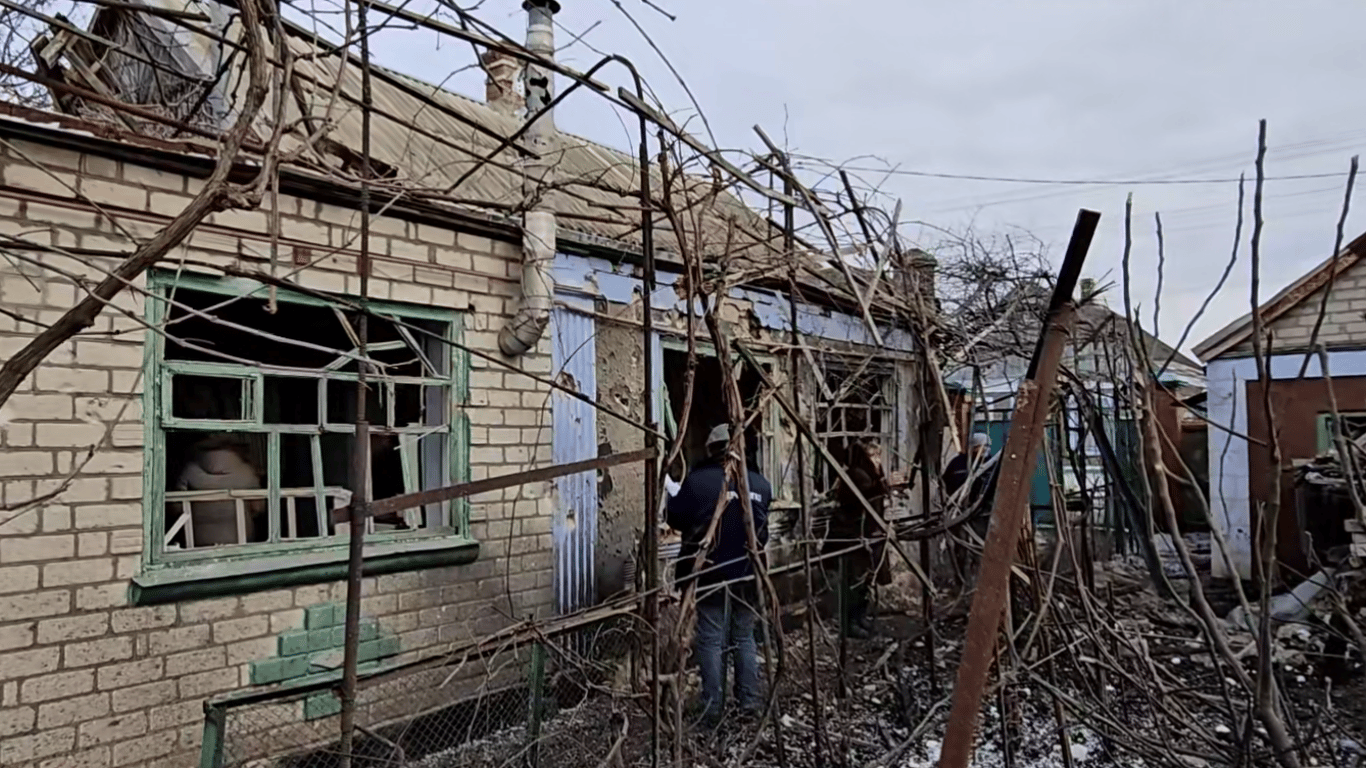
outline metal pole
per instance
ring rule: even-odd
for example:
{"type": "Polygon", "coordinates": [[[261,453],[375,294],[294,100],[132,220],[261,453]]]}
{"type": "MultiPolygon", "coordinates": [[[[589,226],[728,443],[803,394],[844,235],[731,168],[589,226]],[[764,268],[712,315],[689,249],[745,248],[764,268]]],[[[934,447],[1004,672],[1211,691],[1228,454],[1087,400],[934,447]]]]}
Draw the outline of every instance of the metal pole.
{"type": "MultiPolygon", "coordinates": [[[[926,644],[926,669],[932,698],[939,698],[939,683],[936,672],[936,656],[937,634],[934,617],[934,594],[930,584],[922,584],[922,609],[924,621],[928,632],[926,644]]],[[[921,443],[921,460],[920,473],[922,512],[927,521],[930,517],[932,500],[931,487],[932,478],[936,473],[931,472],[931,456],[938,457],[938,441],[933,442],[937,445],[931,446],[931,431],[935,425],[922,426],[921,443]]],[[[919,553],[921,568],[927,576],[931,575],[930,538],[923,538],[919,545],[919,553]]]]}
{"type": "MultiPolygon", "coordinates": [[[[644,395],[646,414],[645,449],[657,450],[657,425],[659,416],[654,394],[654,334],[652,310],[652,294],[656,286],[656,272],[647,123],[643,113],[639,118],[639,156],[640,176],[641,244],[644,260],[644,270],[642,295],[644,368],[644,395]]],[[[659,490],[658,463],[653,459],[645,463],[644,484],[646,512],[645,528],[646,584],[645,621],[650,630],[651,766],[659,765],[660,729],[659,644],[657,633],[659,570],[659,490]]],[[[632,67],[637,87],[641,86],[640,79],[632,67]]]]}
{"type": "MultiPolygon", "coordinates": [[[[816,608],[813,592],[815,581],[813,577],[812,559],[814,546],[814,527],[807,491],[807,469],[801,431],[796,431],[795,439],[797,496],[803,523],[803,565],[807,588],[806,603],[806,621],[809,669],[815,736],[815,762],[818,768],[824,767],[824,713],[821,701],[816,658],[816,608]]],[[[799,294],[797,260],[795,252],[795,209],[791,202],[783,203],[783,251],[790,264],[789,318],[793,344],[790,355],[790,390],[794,407],[800,410],[801,338],[798,329],[797,298],[799,294]]],[[[792,194],[791,181],[784,177],[784,195],[790,198],[792,194]]],[[[788,167],[787,158],[782,158],[783,167],[788,167]]]]}
{"type": "Polygon", "coordinates": [[[205,710],[205,725],[201,745],[201,752],[199,768],[220,768],[223,760],[223,753],[226,725],[226,711],[223,707],[212,706],[206,701],[204,706],[205,710]]]}
{"type": "Polygon", "coordinates": [[[951,710],[939,764],[940,768],[966,768],[971,758],[982,699],[1008,595],[1011,568],[1027,502],[1031,476],[1045,428],[1045,423],[1061,357],[1066,347],[1075,313],[1071,298],[1099,219],[1099,213],[1082,209],[1078,216],[1052,297],[1046,321],[1027,374],[1016,394],[1015,413],[1003,452],[998,487],[974,597],[951,710]]]}
{"type": "Polygon", "coordinates": [[[528,729],[528,763],[531,768],[539,767],[542,715],[544,708],[544,690],[546,658],[546,649],[543,643],[538,642],[531,646],[530,673],[530,707],[528,729]]]}
{"type": "Polygon", "coordinates": [[[847,652],[848,634],[850,626],[849,617],[849,579],[848,554],[839,555],[837,568],[838,578],[837,606],[839,619],[839,635],[838,652],[839,668],[837,694],[838,698],[843,699],[847,697],[846,671],[848,667],[847,652]]]}
{"type": "MultiPolygon", "coordinates": [[[[353,449],[352,483],[353,501],[350,507],[350,529],[340,721],[340,768],[351,768],[355,722],[361,591],[362,586],[364,539],[370,492],[369,426],[367,412],[367,375],[368,313],[362,312],[357,320],[357,353],[361,361],[357,366],[355,438],[353,449]]],[[[367,0],[360,0],[358,6],[362,71],[361,204],[359,271],[361,306],[365,305],[368,295],[370,271],[370,229],[371,219],[370,196],[371,106],[372,100],[367,0]]]]}

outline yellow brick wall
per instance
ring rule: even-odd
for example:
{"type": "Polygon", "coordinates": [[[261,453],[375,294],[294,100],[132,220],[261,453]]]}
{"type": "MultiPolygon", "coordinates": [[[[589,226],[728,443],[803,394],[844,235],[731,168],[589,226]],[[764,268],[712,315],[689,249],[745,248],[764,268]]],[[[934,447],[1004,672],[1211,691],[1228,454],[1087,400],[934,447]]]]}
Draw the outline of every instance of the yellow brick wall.
{"type": "MultiPolygon", "coordinates": [[[[1326,308],[1323,304],[1325,287],[1315,292],[1269,324],[1273,338],[1270,346],[1272,354],[1305,351],[1314,335],[1315,324],[1320,324],[1315,343],[1335,347],[1356,348],[1366,345],[1366,262],[1360,261],[1336,276],[1331,287],[1326,308]],[[1324,314],[1321,325],[1319,321],[1321,310],[1324,314]]],[[[1224,357],[1251,357],[1255,353],[1252,341],[1248,339],[1231,349],[1224,357]]]]}
{"type": "MultiPolygon", "coordinates": [[[[175,605],[129,606],[129,581],[142,563],[143,329],[111,307],[86,331],[56,350],[0,411],[0,505],[24,511],[0,513],[0,764],[9,768],[185,767],[197,759],[205,698],[250,686],[250,662],[273,655],[278,634],[303,627],[306,608],[344,599],[345,584],[327,583],[175,605]]],[[[0,247],[42,264],[0,260],[0,357],[8,357],[83,296],[72,277],[99,278],[99,268],[75,258],[36,248],[16,248],[15,241],[75,250],[130,251],[133,237],[150,237],[202,187],[202,181],[173,173],[25,142],[9,142],[0,164],[0,247]]],[[[474,564],[365,579],[363,612],[400,641],[404,660],[501,628],[510,607],[520,618],[550,610],[550,505],[548,483],[477,496],[471,503],[472,534],[481,542],[481,559],[474,564]]],[[[458,309],[465,315],[466,343],[493,352],[497,331],[516,302],[517,245],[389,217],[374,221],[372,297],[458,309]]],[[[471,358],[471,478],[518,471],[550,460],[548,392],[532,379],[471,358]]],[[[282,196],[280,273],[292,272],[294,246],[310,247],[313,259],[334,248],[338,252],[296,274],[303,287],[341,293],[356,293],[357,211],[282,196]]],[[[213,215],[169,260],[268,269],[267,211],[232,211],[213,215]]],[[[539,375],[551,371],[545,344],[516,364],[539,375]]],[[[145,300],[135,290],[122,292],[113,305],[142,316],[145,300]]]]}

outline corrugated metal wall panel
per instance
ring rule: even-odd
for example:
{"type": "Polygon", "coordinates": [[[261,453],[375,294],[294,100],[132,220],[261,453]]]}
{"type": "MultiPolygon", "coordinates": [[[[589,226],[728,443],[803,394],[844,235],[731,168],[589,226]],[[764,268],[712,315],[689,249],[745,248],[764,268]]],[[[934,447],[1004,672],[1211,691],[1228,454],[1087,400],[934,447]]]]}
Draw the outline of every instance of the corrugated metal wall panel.
{"type": "MultiPolygon", "coordinates": [[[[555,507],[553,524],[555,596],[557,610],[566,613],[588,607],[596,601],[595,547],[597,539],[598,505],[596,471],[560,477],[555,482],[555,507]]],[[[596,399],[596,358],[595,321],[592,316],[567,309],[554,309],[552,316],[552,358],[553,374],[559,382],[573,385],[581,393],[596,399]]],[[[598,450],[595,408],[556,389],[552,395],[552,440],[553,462],[557,464],[587,460],[596,457],[598,450]]]]}

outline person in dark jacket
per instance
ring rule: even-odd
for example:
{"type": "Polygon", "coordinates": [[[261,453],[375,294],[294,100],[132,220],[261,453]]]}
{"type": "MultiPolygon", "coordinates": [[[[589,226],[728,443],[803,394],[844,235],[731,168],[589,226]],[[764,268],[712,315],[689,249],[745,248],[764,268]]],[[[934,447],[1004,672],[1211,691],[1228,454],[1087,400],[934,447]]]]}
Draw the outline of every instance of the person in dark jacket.
{"type": "MultiPolygon", "coordinates": [[[[960,511],[952,513],[956,517],[965,512],[970,516],[966,525],[981,538],[985,538],[990,522],[990,510],[999,474],[999,462],[989,463],[992,452],[992,441],[990,435],[978,432],[971,436],[967,452],[958,454],[950,461],[945,470],[943,479],[946,498],[956,495],[965,485],[969,486],[961,501],[960,511]]],[[[971,570],[975,560],[966,549],[956,549],[955,561],[965,577],[971,570]]]]}
{"type": "MultiPolygon", "coordinates": [[[[701,680],[702,722],[713,726],[719,722],[723,705],[722,680],[726,650],[733,652],[736,695],[742,712],[757,713],[763,705],[759,690],[758,654],[755,633],[757,590],[749,547],[748,529],[736,482],[726,483],[725,461],[730,439],[729,425],[721,424],[710,431],[707,443],[708,459],[692,469],[668,503],[667,523],[681,533],[683,541],[675,574],[680,590],[696,580],[698,615],[694,650],[701,680]],[[694,575],[692,565],[710,526],[721,494],[728,496],[711,544],[699,569],[694,575]]],[[[767,519],[773,491],[768,480],[751,468],[748,474],[749,497],[758,549],[762,553],[768,541],[767,519]]]]}
{"type": "MultiPolygon", "coordinates": [[[[844,574],[848,584],[843,630],[851,637],[866,638],[874,631],[873,609],[873,592],[876,585],[887,585],[892,581],[890,568],[885,556],[886,540],[883,530],[847,486],[841,485],[839,492],[839,505],[831,520],[825,551],[832,552],[847,549],[852,545],[861,544],[860,548],[843,556],[844,574]]],[[[858,441],[851,446],[847,466],[849,477],[875,513],[885,520],[885,506],[891,491],[882,466],[881,446],[873,441],[858,441]]]]}
{"type": "Polygon", "coordinates": [[[944,489],[947,496],[954,496],[971,478],[972,483],[964,503],[964,509],[981,504],[988,496],[994,485],[995,475],[995,467],[983,469],[983,464],[991,454],[992,442],[990,435],[981,432],[972,434],[967,452],[958,454],[949,462],[944,472],[944,489]]]}

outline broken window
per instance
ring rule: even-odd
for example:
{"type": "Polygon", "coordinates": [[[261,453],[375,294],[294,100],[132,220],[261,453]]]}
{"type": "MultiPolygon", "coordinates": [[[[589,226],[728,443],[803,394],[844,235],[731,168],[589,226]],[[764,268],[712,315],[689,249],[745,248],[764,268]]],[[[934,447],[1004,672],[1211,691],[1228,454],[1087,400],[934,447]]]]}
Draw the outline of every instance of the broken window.
{"type": "MultiPolygon", "coordinates": [[[[279,552],[339,543],[350,531],[343,511],[362,482],[374,500],[439,488],[466,478],[460,379],[466,360],[450,344],[459,328],[456,314],[431,308],[373,304],[367,328],[365,416],[370,425],[369,465],[358,470],[354,457],[358,411],[357,382],[362,362],[358,349],[359,314],[317,298],[279,293],[272,313],[265,288],[253,282],[153,276],[152,321],[165,330],[151,341],[154,376],[148,388],[157,431],[151,458],[158,480],[151,483],[154,541],[152,562],[175,561],[211,553],[216,557],[279,552]]],[[[367,520],[367,533],[378,537],[464,533],[464,504],[446,501],[367,520]]]]}
{"type": "MultiPolygon", "coordinates": [[[[847,462],[851,446],[859,440],[872,440],[881,445],[885,470],[890,471],[897,445],[896,438],[894,371],[891,365],[870,360],[857,360],[828,354],[823,358],[819,373],[824,379],[817,389],[818,401],[817,424],[818,436],[832,456],[842,463],[847,462]]],[[[832,467],[822,462],[817,479],[817,491],[822,494],[839,486],[839,480],[832,467]]]]}

